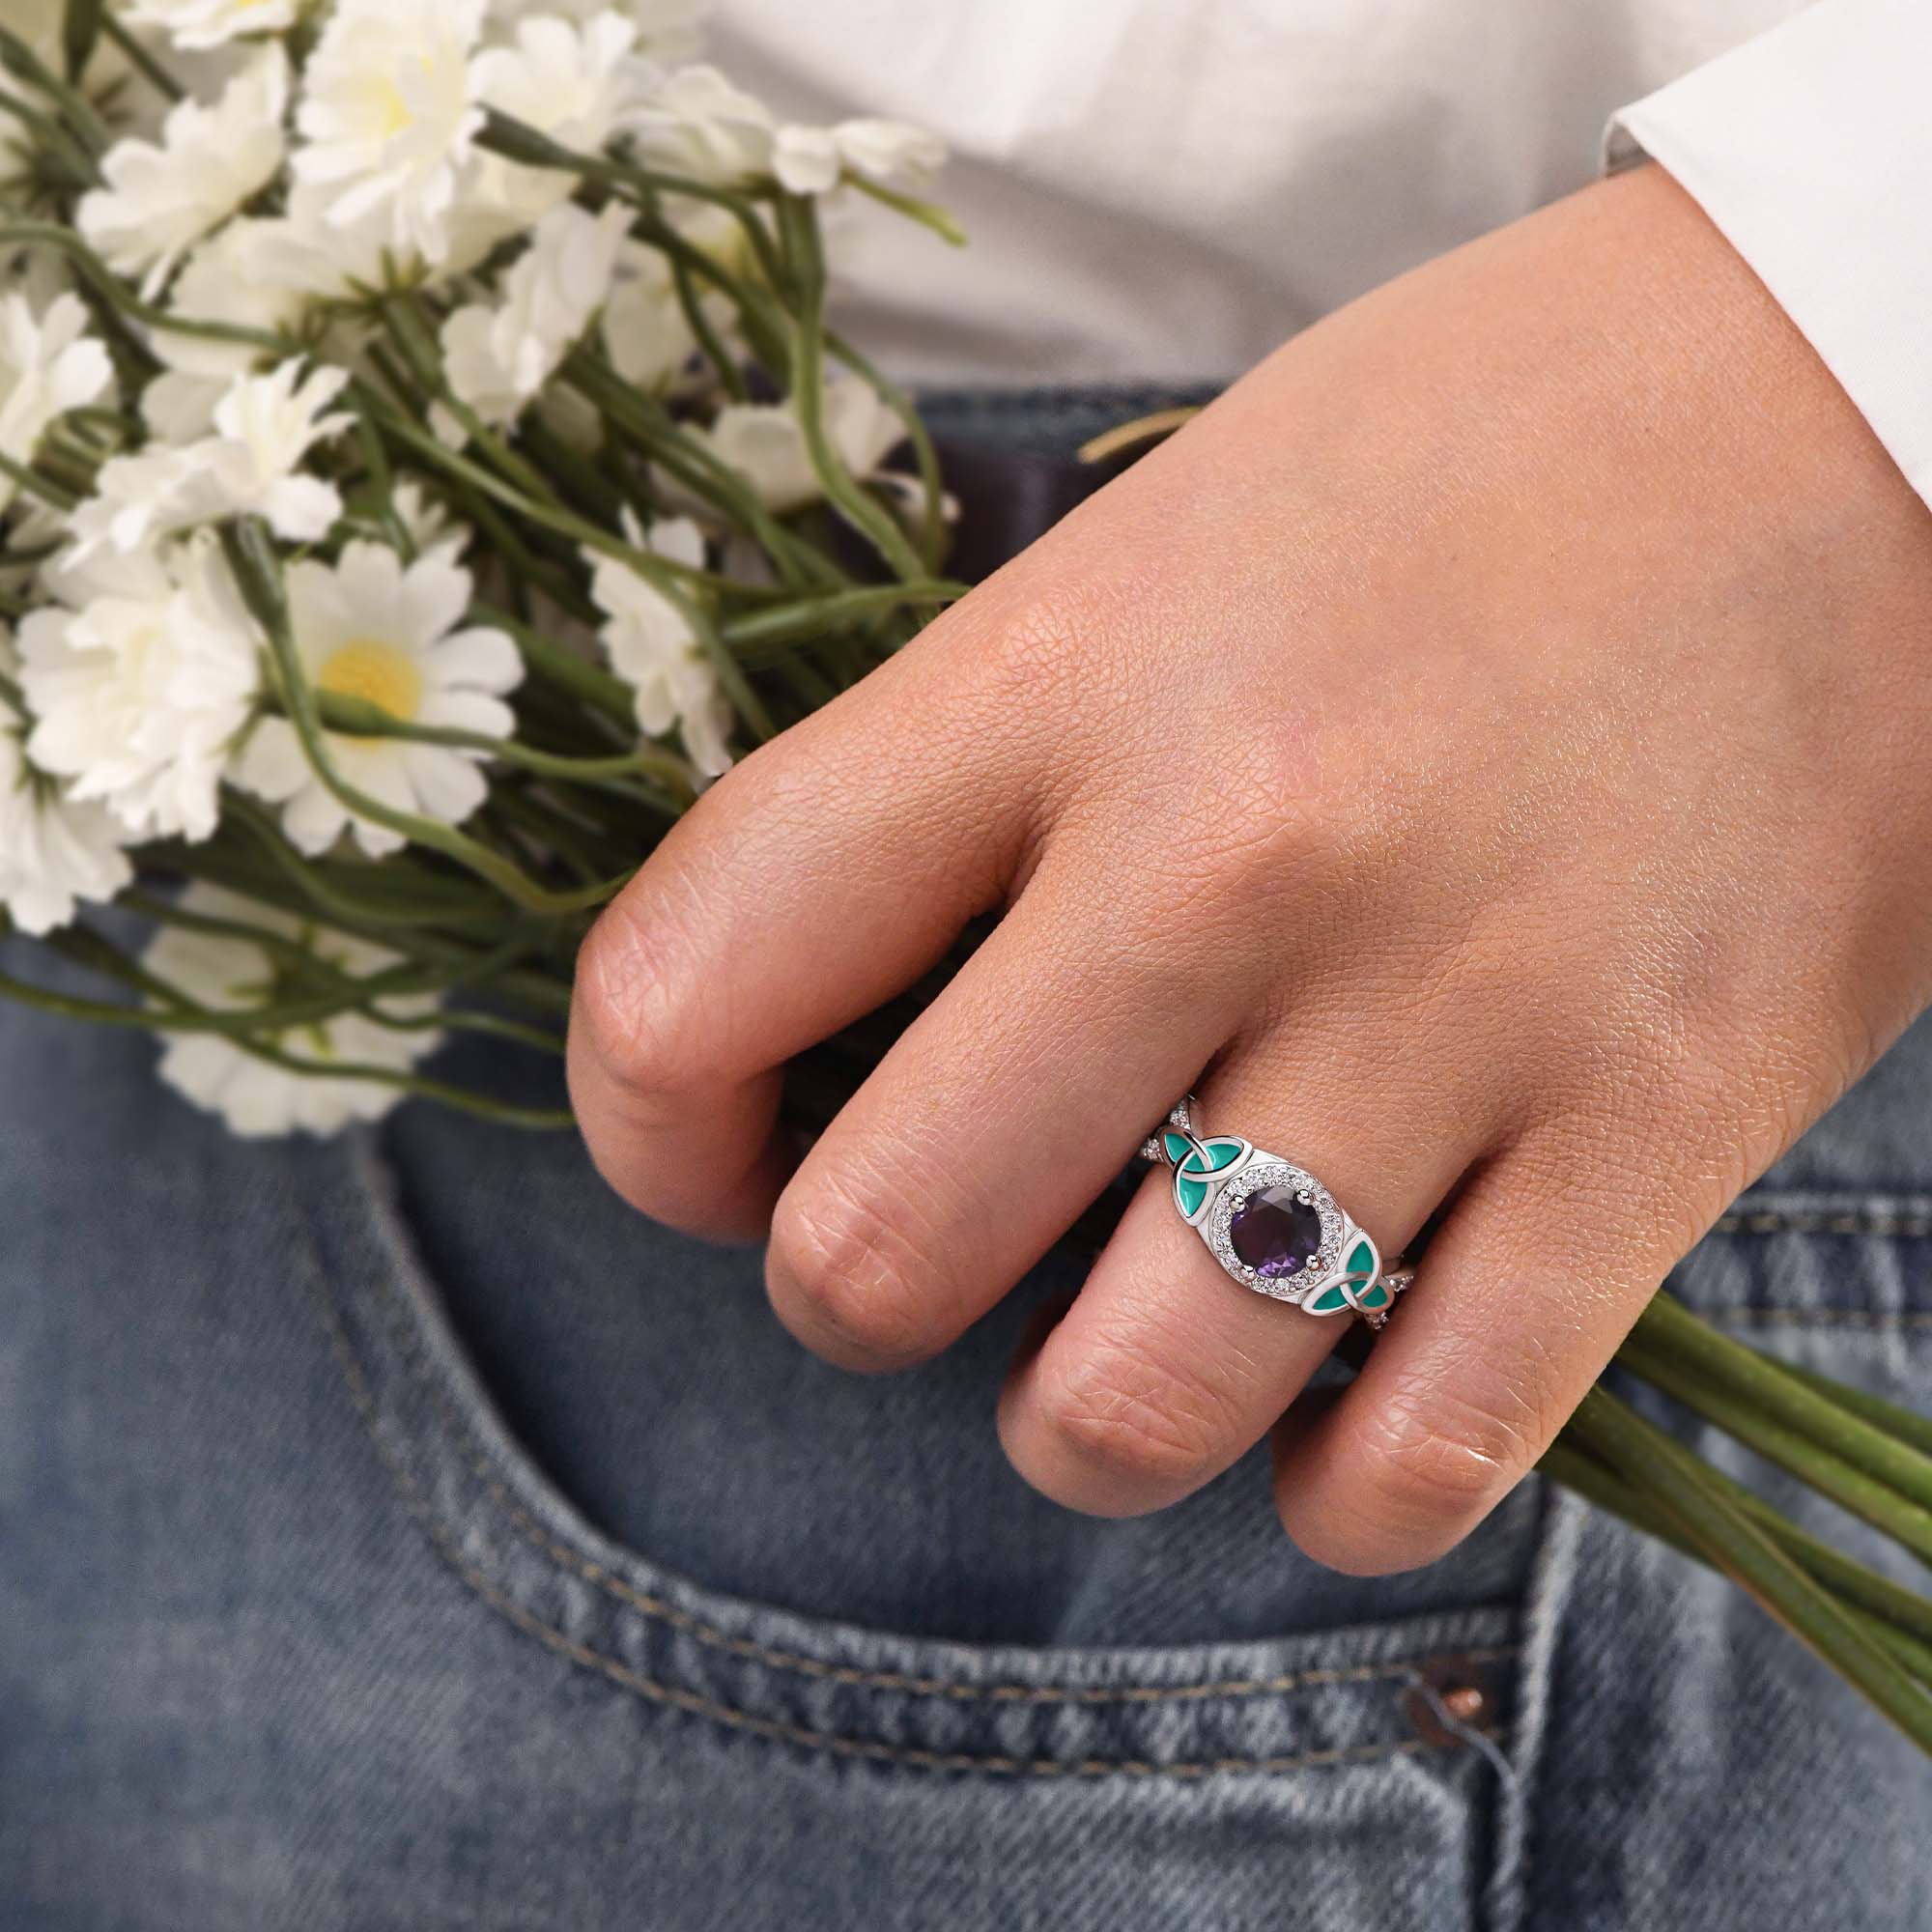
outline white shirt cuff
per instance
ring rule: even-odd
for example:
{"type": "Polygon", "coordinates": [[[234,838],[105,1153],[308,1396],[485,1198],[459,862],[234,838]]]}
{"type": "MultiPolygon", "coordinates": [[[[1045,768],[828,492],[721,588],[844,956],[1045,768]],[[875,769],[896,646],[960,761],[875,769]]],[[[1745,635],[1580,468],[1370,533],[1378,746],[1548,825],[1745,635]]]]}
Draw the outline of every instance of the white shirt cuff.
{"type": "Polygon", "coordinates": [[[1921,497],[1932,506],[1932,7],[1923,0],[1822,0],[1789,20],[1616,114],[1605,135],[1605,161],[1613,171],[1648,154],[1676,179],[1759,276],[1852,399],[1921,497]]]}

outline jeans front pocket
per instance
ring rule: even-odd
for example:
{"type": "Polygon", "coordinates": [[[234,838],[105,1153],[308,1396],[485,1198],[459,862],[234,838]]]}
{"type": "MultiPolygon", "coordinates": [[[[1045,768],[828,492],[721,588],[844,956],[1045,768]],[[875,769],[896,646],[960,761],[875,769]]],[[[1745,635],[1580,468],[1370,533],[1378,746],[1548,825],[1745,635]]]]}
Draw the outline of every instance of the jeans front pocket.
{"type": "Polygon", "coordinates": [[[410,1829],[424,1835],[459,1831],[492,1873],[491,1923],[524,1923],[526,1874],[543,1871],[546,1922],[686,1926],[1471,1926],[1491,1873],[1496,1771],[1516,1691],[1518,1607],[1493,1602],[1266,1639],[1140,1646],[979,1644],[905,1635],[750,1601],[679,1575],[597,1532],[525,1452],[476,1375],[365,1148],[347,1179],[312,1164],[310,1220],[329,1344],[392,1496],[420,1533],[420,1561],[392,1616],[459,1587],[472,1604],[468,1622],[440,1624],[453,1700],[435,1727],[469,1768],[464,1816],[423,1810],[410,1829]],[[568,1841],[568,1870],[546,1852],[568,1841]]]}

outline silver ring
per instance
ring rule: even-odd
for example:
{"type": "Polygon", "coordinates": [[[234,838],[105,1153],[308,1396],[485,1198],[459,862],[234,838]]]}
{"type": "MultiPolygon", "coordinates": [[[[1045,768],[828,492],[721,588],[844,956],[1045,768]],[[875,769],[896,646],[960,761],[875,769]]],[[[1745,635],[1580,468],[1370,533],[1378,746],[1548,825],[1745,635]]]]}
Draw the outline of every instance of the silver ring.
{"type": "Polygon", "coordinates": [[[1385,1271],[1375,1240],[1340,1208],[1324,1185],[1307,1170],[1236,1136],[1199,1136],[1192,1122],[1194,1095],[1175,1105],[1166,1123],[1145,1142],[1140,1154],[1172,1170],[1174,1202],[1183,1220],[1197,1231],[1223,1269],[1243,1286],[1320,1317],[1352,1312],[1374,1328],[1383,1326],[1397,1297],[1413,1281],[1413,1271],[1399,1264],[1385,1271]]]}

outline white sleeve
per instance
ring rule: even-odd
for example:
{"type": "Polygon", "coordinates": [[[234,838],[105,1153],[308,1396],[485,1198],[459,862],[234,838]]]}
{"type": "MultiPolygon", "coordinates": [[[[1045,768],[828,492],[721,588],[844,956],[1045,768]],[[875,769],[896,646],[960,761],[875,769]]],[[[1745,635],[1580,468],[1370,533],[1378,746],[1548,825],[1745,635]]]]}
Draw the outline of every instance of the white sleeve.
{"type": "Polygon", "coordinates": [[[1757,274],[1856,404],[1918,493],[1932,505],[1932,0],[1820,0],[1818,4],[1613,116],[1606,137],[1606,162],[1613,170],[1648,155],[1677,179],[1757,274]]]}

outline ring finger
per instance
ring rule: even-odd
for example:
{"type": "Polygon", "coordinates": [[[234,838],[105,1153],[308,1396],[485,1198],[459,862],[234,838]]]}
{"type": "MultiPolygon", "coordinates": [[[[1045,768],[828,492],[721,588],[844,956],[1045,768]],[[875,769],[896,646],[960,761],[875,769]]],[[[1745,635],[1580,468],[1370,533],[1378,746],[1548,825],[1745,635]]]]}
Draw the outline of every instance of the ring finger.
{"type": "MultiPolygon", "coordinates": [[[[1001,1401],[1001,1432],[1009,1459],[1033,1486],[1068,1506],[1101,1515],[1134,1515],[1171,1504],[1221,1472],[1266,1434],[1348,1327],[1347,1317],[1312,1316],[1233,1280],[1176,1208],[1171,1172],[1150,1175],[1072,1307],[1037,1351],[1018,1365],[1001,1401]]],[[[1301,1017],[1233,1059],[1204,1086],[1195,1131],[1240,1135],[1316,1175],[1345,1211],[1374,1237],[1387,1267],[1483,1151],[1500,1101],[1475,1057],[1463,1082],[1444,1081],[1435,1041],[1416,1030],[1366,1084],[1360,1019],[1338,1014],[1324,1040],[1301,1017]]]]}

